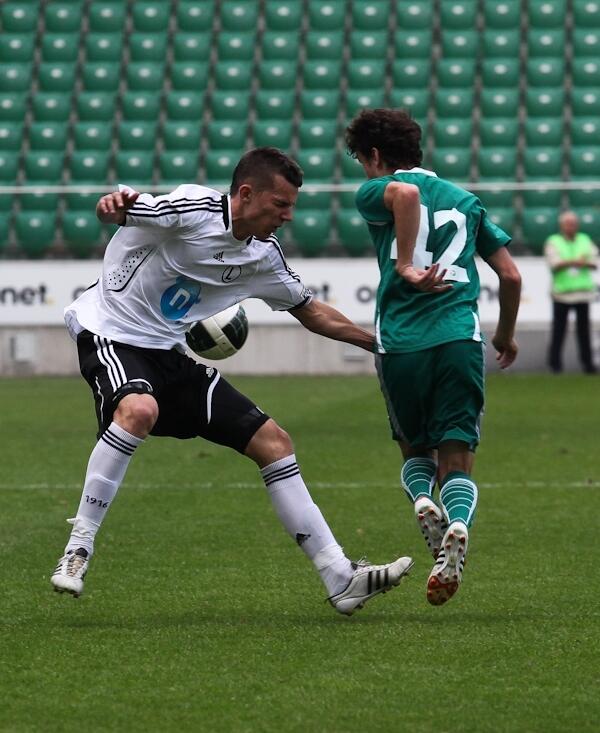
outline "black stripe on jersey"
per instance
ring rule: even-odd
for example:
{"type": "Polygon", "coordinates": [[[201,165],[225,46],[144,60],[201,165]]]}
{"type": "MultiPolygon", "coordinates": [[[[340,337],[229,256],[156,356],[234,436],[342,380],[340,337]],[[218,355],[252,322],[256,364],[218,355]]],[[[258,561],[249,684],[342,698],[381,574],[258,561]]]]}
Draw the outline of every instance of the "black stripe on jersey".
{"type": "Polygon", "coordinates": [[[221,209],[220,208],[214,208],[207,206],[201,206],[197,207],[192,207],[183,209],[181,208],[175,208],[155,213],[143,213],[130,210],[127,213],[133,216],[141,218],[157,218],[171,214],[183,214],[198,211],[208,211],[214,213],[220,213],[221,209]]]}
{"type": "Polygon", "coordinates": [[[229,210],[228,197],[225,193],[221,198],[221,202],[223,221],[226,231],[229,227],[229,210]]]}
{"type": "Polygon", "coordinates": [[[174,206],[177,204],[189,205],[190,204],[198,205],[206,202],[215,204],[215,206],[219,206],[220,202],[212,197],[209,196],[198,199],[181,198],[172,200],[166,200],[160,201],[153,205],[137,200],[131,210],[135,210],[136,208],[141,207],[152,210],[156,210],[162,207],[170,206],[174,206]]]}
{"type": "Polygon", "coordinates": [[[289,275],[298,282],[302,282],[300,278],[288,265],[283,254],[281,247],[278,240],[275,236],[271,235],[266,241],[273,244],[280,256],[284,266],[289,275]]]}

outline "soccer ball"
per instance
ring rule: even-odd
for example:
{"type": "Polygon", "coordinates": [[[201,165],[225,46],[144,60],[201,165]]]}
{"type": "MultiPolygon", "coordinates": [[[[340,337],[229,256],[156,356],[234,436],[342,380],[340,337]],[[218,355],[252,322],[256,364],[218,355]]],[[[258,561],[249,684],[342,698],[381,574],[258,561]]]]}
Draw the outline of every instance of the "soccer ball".
{"type": "Polygon", "coordinates": [[[238,352],[246,341],[249,329],[247,317],[244,309],[241,305],[237,304],[204,320],[196,322],[186,333],[186,340],[190,349],[203,358],[214,360],[224,359],[238,352]]]}

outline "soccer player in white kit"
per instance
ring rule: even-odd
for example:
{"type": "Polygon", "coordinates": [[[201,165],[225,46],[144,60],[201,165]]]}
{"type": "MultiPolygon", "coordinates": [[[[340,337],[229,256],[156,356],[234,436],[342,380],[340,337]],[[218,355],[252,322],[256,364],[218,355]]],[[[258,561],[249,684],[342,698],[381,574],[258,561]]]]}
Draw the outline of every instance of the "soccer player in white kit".
{"type": "Polygon", "coordinates": [[[96,534],[122,482],[133,453],[149,434],[186,439],[198,436],[232,448],[252,459],[258,466],[280,521],[317,568],[334,609],[348,616],[377,594],[397,585],[413,564],[406,556],[384,566],[348,560],[304,484],[289,435],[251,401],[228,384],[216,369],[199,364],[185,353],[185,332],[194,323],[248,298],[262,298],[273,310],[287,310],[308,330],[373,351],[373,335],[326,304],[316,300],[286,263],[274,231],[291,219],[303,173],[296,163],[275,148],[257,148],[246,153],[235,168],[229,196],[200,185],[182,185],[166,196],[153,197],[124,187],[101,198],[96,208],[99,220],[121,226],[107,246],[101,278],[65,309],[65,323],[77,343],[81,372],[94,394],[99,429],[98,442],[90,455],[82,495],[69,540],[50,581],[57,591],[81,596],[96,534]]]}

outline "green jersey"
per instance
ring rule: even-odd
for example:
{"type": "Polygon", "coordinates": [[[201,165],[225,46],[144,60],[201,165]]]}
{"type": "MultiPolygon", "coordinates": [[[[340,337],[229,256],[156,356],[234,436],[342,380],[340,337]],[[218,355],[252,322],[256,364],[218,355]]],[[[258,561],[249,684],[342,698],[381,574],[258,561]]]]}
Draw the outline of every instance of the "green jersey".
{"type": "Polygon", "coordinates": [[[375,327],[379,353],[402,353],[430,348],[439,344],[459,340],[481,341],[477,303],[479,292],[479,279],[475,262],[476,252],[485,260],[510,241],[510,237],[490,221],[480,201],[476,196],[421,168],[397,172],[392,175],[368,180],[359,188],[356,198],[357,209],[367,222],[376,249],[380,273],[380,281],[377,293],[375,327]],[[384,192],[387,185],[395,181],[413,184],[420,189],[421,219],[413,259],[414,267],[426,268],[435,263],[447,271],[444,279],[452,283],[452,289],[439,294],[424,293],[405,282],[396,272],[397,246],[392,212],[384,205],[384,192]]]}

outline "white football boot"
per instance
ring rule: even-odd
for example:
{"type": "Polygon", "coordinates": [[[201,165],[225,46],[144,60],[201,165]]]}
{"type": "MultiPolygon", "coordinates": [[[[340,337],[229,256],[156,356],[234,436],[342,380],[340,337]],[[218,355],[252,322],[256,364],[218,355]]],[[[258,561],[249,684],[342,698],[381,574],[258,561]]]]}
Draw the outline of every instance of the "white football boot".
{"type": "Polygon", "coordinates": [[[435,564],[429,576],[427,584],[427,599],[431,605],[441,605],[447,602],[457,591],[462,580],[462,576],[468,544],[468,531],[466,525],[462,522],[453,522],[448,528],[443,538],[441,547],[435,564]]]}
{"type": "Polygon", "coordinates": [[[339,613],[350,616],[353,612],[362,608],[368,600],[380,593],[384,593],[398,585],[403,577],[408,574],[414,563],[411,557],[402,557],[391,563],[382,565],[373,565],[364,560],[352,563],[354,573],[348,585],[343,591],[328,598],[329,602],[339,613]]]}
{"type": "Polygon", "coordinates": [[[419,496],[414,504],[415,517],[421,532],[434,559],[437,559],[442,543],[443,538],[448,526],[441,510],[431,497],[419,496]]]}
{"type": "Polygon", "coordinates": [[[89,553],[83,548],[78,548],[75,550],[70,550],[61,557],[51,578],[51,582],[54,587],[54,590],[61,593],[66,592],[72,594],[76,599],[83,593],[84,579],[88,568],[89,560],[89,553]]]}

